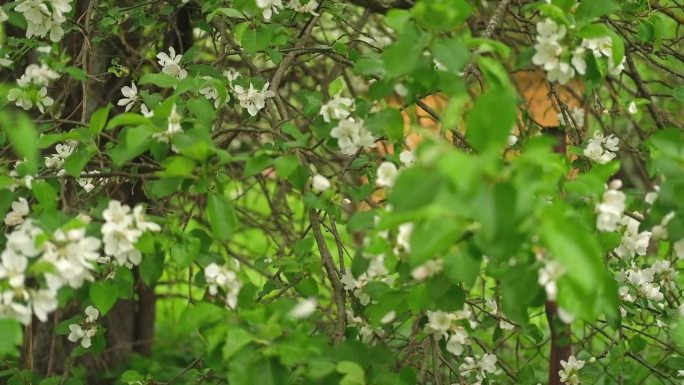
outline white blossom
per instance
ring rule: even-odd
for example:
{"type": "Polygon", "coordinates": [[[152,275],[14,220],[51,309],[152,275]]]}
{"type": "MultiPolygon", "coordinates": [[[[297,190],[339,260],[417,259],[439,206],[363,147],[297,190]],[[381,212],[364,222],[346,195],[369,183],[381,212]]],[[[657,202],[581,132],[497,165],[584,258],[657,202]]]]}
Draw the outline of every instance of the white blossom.
{"type": "Polygon", "coordinates": [[[314,191],[321,192],[325,191],[331,187],[331,183],[328,178],[320,174],[317,174],[313,176],[312,181],[312,187],[314,191]]]}
{"type": "Polygon", "coordinates": [[[408,167],[412,166],[415,162],[416,158],[414,152],[410,150],[403,150],[399,155],[400,162],[406,167],[408,167]]]}
{"type": "Polygon", "coordinates": [[[354,101],[349,98],[343,97],[338,94],[331,98],[326,104],[322,105],[319,113],[323,118],[324,121],[328,123],[332,120],[339,120],[347,118],[351,113],[354,109],[354,101]]]}
{"type": "Polygon", "coordinates": [[[493,354],[485,353],[478,359],[471,357],[465,357],[462,364],[459,367],[459,373],[461,377],[469,377],[474,374],[475,376],[475,380],[474,384],[480,385],[487,375],[487,373],[494,373],[496,370],[497,357],[493,354]]]}
{"type": "Polygon", "coordinates": [[[0,256],[0,279],[7,279],[10,287],[16,288],[20,288],[24,286],[25,274],[28,264],[28,260],[25,256],[11,249],[5,249],[0,256]]]}
{"type": "Polygon", "coordinates": [[[570,385],[580,385],[579,378],[577,372],[584,367],[585,362],[581,360],[577,360],[574,356],[570,356],[567,362],[561,359],[561,364],[562,368],[559,372],[560,381],[565,384],[570,385]]]}
{"type": "Polygon", "coordinates": [[[621,62],[616,65],[613,59],[612,44],[612,37],[607,36],[589,39],[584,39],[581,44],[582,47],[587,49],[592,52],[593,56],[597,58],[603,57],[607,58],[609,74],[616,76],[620,74],[624,68],[625,57],[621,61],[621,62]]]}
{"type": "Polygon", "coordinates": [[[265,107],[266,99],[271,98],[275,96],[275,92],[268,89],[270,83],[266,82],[260,91],[255,89],[252,83],[250,83],[248,90],[238,84],[233,87],[241,106],[246,109],[250,116],[256,116],[259,111],[265,107]]]}
{"type": "Polygon", "coordinates": [[[454,323],[457,319],[454,314],[441,311],[428,311],[427,314],[428,318],[428,322],[425,327],[425,331],[428,333],[434,334],[439,337],[446,336],[449,331],[451,330],[454,323]]]}
{"type": "Polygon", "coordinates": [[[546,289],[547,299],[552,301],[556,299],[557,293],[557,281],[565,272],[564,268],[557,260],[549,260],[539,269],[538,276],[538,283],[546,289]]]}
{"type": "Polygon", "coordinates": [[[57,294],[54,290],[34,290],[30,291],[30,301],[33,314],[42,322],[47,322],[49,314],[57,309],[58,305],[57,294]]]}
{"type": "Polygon", "coordinates": [[[398,246],[402,248],[405,252],[410,252],[410,240],[414,225],[411,222],[402,224],[398,228],[398,233],[396,241],[398,246]]]}
{"type": "Polygon", "coordinates": [[[626,195],[618,190],[622,185],[621,181],[617,180],[613,180],[610,184],[602,197],[602,202],[596,205],[595,211],[598,213],[596,226],[599,231],[615,231],[620,223],[623,213],[626,207],[626,195]]]}
{"type": "Polygon", "coordinates": [[[155,223],[146,221],[143,206],[139,205],[134,208],[132,213],[130,207],[115,200],[111,200],[108,205],[108,208],[103,211],[103,218],[106,220],[101,229],[105,255],[109,257],[113,257],[118,265],[128,266],[137,265],[141,262],[142,254],[135,248],[135,244],[141,235],[146,231],[160,231],[161,227],[155,223]]]}
{"type": "Polygon", "coordinates": [[[398,175],[398,170],[395,164],[391,162],[384,162],[378,167],[377,172],[376,185],[379,187],[392,187],[398,175]]]}
{"type": "Polygon", "coordinates": [[[5,318],[15,319],[25,325],[28,325],[31,321],[31,315],[32,315],[30,307],[26,305],[27,295],[22,291],[18,297],[17,292],[11,290],[6,290],[0,294],[0,319],[5,318]]]}
{"type": "Polygon", "coordinates": [[[641,256],[645,255],[651,238],[651,231],[646,231],[640,232],[638,231],[640,223],[631,217],[625,216],[620,223],[625,226],[620,245],[613,250],[619,257],[625,259],[625,258],[629,259],[633,258],[635,254],[641,256]]]}
{"type": "Polygon", "coordinates": [[[6,225],[12,227],[17,226],[23,223],[25,218],[29,213],[29,208],[28,203],[26,199],[20,197],[19,199],[11,204],[11,211],[6,214],[4,221],[6,225]]]}
{"type": "Polygon", "coordinates": [[[169,47],[169,53],[163,52],[158,53],[156,56],[159,65],[162,66],[162,72],[168,75],[173,76],[181,80],[187,78],[187,71],[179,64],[182,59],[182,55],[179,54],[177,55],[173,47],[169,47]]]}
{"type": "Polygon", "coordinates": [[[49,34],[51,41],[56,42],[60,41],[64,35],[64,31],[61,24],[66,21],[65,13],[71,10],[71,0],[22,0],[15,8],[16,11],[22,13],[27,22],[26,38],[39,37],[44,37],[49,34]]]}
{"type": "Polygon", "coordinates": [[[308,3],[302,5],[299,0],[290,0],[289,7],[299,13],[307,13],[313,16],[319,16],[315,11],[318,7],[319,3],[315,0],[309,0],[308,3]]]}
{"type": "Polygon", "coordinates": [[[464,350],[465,345],[469,344],[468,334],[466,330],[461,326],[456,326],[451,329],[446,345],[446,349],[452,354],[458,356],[462,354],[464,350]]]}
{"type": "Polygon", "coordinates": [[[282,0],[256,0],[257,6],[263,10],[262,12],[263,18],[269,21],[273,13],[279,14],[279,10],[283,8],[282,0]]]}
{"type": "Polygon", "coordinates": [[[351,118],[347,118],[338,122],[338,125],[332,129],[330,135],[334,138],[338,140],[338,145],[343,153],[347,155],[352,155],[362,148],[373,148],[376,146],[375,139],[372,135],[363,125],[363,121],[358,121],[358,122],[351,118]]]}
{"type": "Polygon", "coordinates": [[[235,310],[239,292],[242,285],[235,273],[224,266],[221,266],[215,263],[211,263],[205,267],[204,272],[205,278],[208,285],[208,293],[215,297],[218,293],[218,289],[222,289],[225,293],[225,302],[228,307],[235,310]]]}
{"type": "Polygon", "coordinates": [[[303,299],[299,301],[295,307],[291,309],[289,313],[288,312],[289,317],[296,320],[305,319],[311,316],[316,310],[317,302],[315,299],[309,298],[311,299],[303,299]]]}
{"type": "Polygon", "coordinates": [[[628,106],[627,110],[629,114],[633,115],[637,113],[638,112],[636,103],[633,101],[631,101],[628,105],[628,106]]]}
{"type": "Polygon", "coordinates": [[[128,112],[132,108],[139,98],[138,93],[137,87],[135,83],[131,83],[131,86],[124,86],[121,88],[121,92],[124,97],[120,99],[116,104],[120,106],[125,106],[125,111],[128,112]]]}

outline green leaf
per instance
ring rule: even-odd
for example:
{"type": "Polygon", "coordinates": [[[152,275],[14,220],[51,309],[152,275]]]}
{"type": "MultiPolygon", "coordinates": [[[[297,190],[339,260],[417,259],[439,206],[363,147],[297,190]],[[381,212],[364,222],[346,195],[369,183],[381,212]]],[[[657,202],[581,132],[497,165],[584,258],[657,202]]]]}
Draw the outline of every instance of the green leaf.
{"type": "Polygon", "coordinates": [[[187,177],[192,176],[195,169],[195,162],[187,157],[181,156],[170,156],[163,161],[164,170],[158,172],[158,175],[164,177],[187,177]]]}
{"type": "Polygon", "coordinates": [[[111,280],[98,280],[91,284],[89,292],[91,300],[96,308],[97,308],[103,316],[110,310],[117,301],[119,293],[117,284],[111,280]]]}
{"type": "Polygon", "coordinates": [[[5,113],[0,116],[0,120],[10,140],[10,143],[16,155],[20,158],[26,158],[26,167],[29,174],[35,174],[37,170],[39,152],[37,144],[38,142],[38,134],[31,120],[25,114],[14,114],[10,115],[5,113]]]}
{"type": "Polygon", "coordinates": [[[559,261],[565,270],[565,274],[559,279],[558,302],[563,308],[587,319],[593,319],[600,313],[614,314],[617,310],[617,289],[615,281],[608,273],[603,263],[603,258],[600,244],[582,218],[569,207],[559,201],[545,207],[540,219],[539,232],[544,243],[550,254],[559,261]],[[566,225],[573,222],[573,226],[566,225]]]}
{"type": "Polygon", "coordinates": [[[120,143],[115,147],[108,150],[108,155],[110,156],[116,167],[120,167],[128,161],[143,153],[148,149],[151,142],[151,137],[156,131],[153,126],[142,125],[135,127],[129,127],[119,135],[120,143]]]}
{"type": "Polygon", "coordinates": [[[161,73],[152,73],[141,76],[138,83],[141,85],[149,84],[153,84],[161,88],[171,88],[177,85],[180,81],[175,77],[161,73]]]}
{"type": "Polygon", "coordinates": [[[140,277],[141,277],[143,281],[148,287],[152,287],[159,279],[162,275],[164,266],[164,253],[156,253],[154,254],[145,256],[142,260],[139,266],[140,277]]]}
{"type": "Polygon", "coordinates": [[[49,183],[45,181],[35,181],[32,185],[32,191],[34,195],[42,207],[47,210],[55,209],[57,207],[58,197],[57,192],[53,186],[49,183]]]}
{"type": "Polygon", "coordinates": [[[95,155],[96,151],[93,146],[88,146],[79,149],[67,158],[64,163],[64,168],[67,174],[75,178],[78,178],[83,170],[86,166],[92,157],[95,155]]]}
{"type": "Polygon", "coordinates": [[[105,127],[109,114],[111,107],[109,104],[105,107],[101,108],[97,110],[92,114],[90,122],[89,127],[90,132],[95,135],[99,134],[105,127]]]}
{"type": "Polygon", "coordinates": [[[619,4],[613,0],[592,0],[590,1],[581,1],[575,13],[575,16],[578,22],[582,23],[601,16],[618,11],[621,8],[619,4]]]}
{"type": "Polygon", "coordinates": [[[225,196],[216,194],[210,194],[208,198],[207,212],[208,220],[213,234],[218,240],[225,241],[230,239],[237,225],[237,218],[232,204],[225,196]]]}
{"type": "Polygon", "coordinates": [[[272,159],[269,155],[265,154],[261,154],[256,156],[250,157],[247,161],[243,172],[245,177],[249,177],[258,174],[267,167],[271,165],[272,159]]]}
{"type": "Polygon", "coordinates": [[[444,258],[444,272],[447,277],[457,282],[461,282],[466,289],[471,288],[479,274],[482,260],[471,253],[461,249],[459,252],[451,253],[444,258]]]}
{"type": "Polygon", "coordinates": [[[18,321],[11,319],[0,319],[0,358],[9,355],[15,355],[17,352],[17,346],[22,345],[22,328],[18,321]]]}
{"type": "Polygon", "coordinates": [[[226,341],[223,347],[222,351],[224,360],[228,360],[234,355],[247,345],[252,342],[255,338],[252,334],[245,330],[241,328],[237,327],[231,327],[227,329],[226,337],[226,341]]]}
{"type": "Polygon", "coordinates": [[[147,118],[139,114],[135,113],[122,113],[124,114],[119,114],[112,118],[106,126],[107,130],[120,126],[137,126],[139,125],[152,126],[152,122],[147,118]]]}
{"type": "Polygon", "coordinates": [[[400,213],[415,210],[430,204],[444,185],[444,181],[439,173],[430,172],[420,167],[415,166],[402,171],[397,179],[388,199],[393,206],[396,213],[400,213]]]}
{"type": "Polygon", "coordinates": [[[87,77],[86,73],[81,68],[70,66],[64,68],[64,71],[71,76],[74,80],[81,81],[85,81],[87,77]]]}
{"type": "Polygon", "coordinates": [[[423,59],[422,52],[429,40],[429,35],[425,34],[414,26],[407,26],[395,42],[387,46],[382,54],[384,65],[388,76],[395,78],[411,72],[418,64],[421,59],[423,59]]]}
{"type": "Polygon", "coordinates": [[[284,155],[277,158],[273,161],[277,174],[279,177],[287,179],[296,169],[299,164],[299,160],[296,155],[292,154],[284,155]]]}
{"type": "Polygon", "coordinates": [[[684,102],[684,87],[678,87],[673,90],[672,91],[672,95],[675,99],[681,101],[679,102],[684,102]]]}
{"type": "Polygon", "coordinates": [[[411,242],[410,261],[412,268],[420,265],[428,260],[440,257],[449,247],[453,245],[463,232],[463,227],[455,221],[449,218],[436,218],[427,222],[415,226],[411,236],[411,242]]]}
{"type": "Polygon", "coordinates": [[[477,151],[483,151],[494,148],[497,149],[502,147],[507,141],[515,122],[517,116],[516,109],[516,101],[514,95],[509,91],[502,87],[496,87],[487,91],[475,101],[474,106],[467,116],[468,126],[466,133],[467,140],[477,151]]]}
{"type": "Polygon", "coordinates": [[[328,85],[328,94],[332,96],[335,95],[339,94],[342,90],[344,86],[344,81],[343,77],[338,77],[328,85]]]}
{"type": "Polygon", "coordinates": [[[338,372],[345,376],[340,380],[340,385],[365,385],[365,374],[363,369],[360,365],[355,362],[351,361],[339,361],[336,368],[338,372]]]}
{"type": "Polygon", "coordinates": [[[463,70],[470,58],[469,51],[460,39],[452,38],[443,38],[434,40],[431,47],[434,58],[439,62],[445,66],[451,71],[457,73],[463,70]]]}
{"type": "Polygon", "coordinates": [[[397,110],[389,108],[372,115],[365,121],[366,127],[373,133],[377,135],[386,135],[389,140],[393,142],[398,142],[402,140],[404,136],[404,121],[401,113],[397,110]]]}

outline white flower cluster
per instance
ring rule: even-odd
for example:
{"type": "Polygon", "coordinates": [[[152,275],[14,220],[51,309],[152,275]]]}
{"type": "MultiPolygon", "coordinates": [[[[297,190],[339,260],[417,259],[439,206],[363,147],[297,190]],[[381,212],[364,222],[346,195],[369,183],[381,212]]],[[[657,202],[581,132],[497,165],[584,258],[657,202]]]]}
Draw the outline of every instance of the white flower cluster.
{"type": "Polygon", "coordinates": [[[613,231],[617,230],[618,226],[621,222],[622,217],[626,207],[626,197],[624,193],[618,190],[622,187],[622,182],[619,180],[612,180],[608,186],[602,197],[602,202],[596,205],[595,211],[598,213],[596,226],[599,231],[613,231]]]}
{"type": "Polygon", "coordinates": [[[266,100],[269,98],[275,97],[275,92],[269,89],[269,82],[265,83],[261,90],[256,90],[250,81],[248,89],[236,84],[233,89],[236,94],[242,108],[246,109],[250,116],[256,116],[259,111],[265,107],[266,100]]]}
{"type": "Polygon", "coordinates": [[[107,178],[94,178],[101,173],[97,170],[93,170],[85,173],[94,177],[82,177],[77,180],[78,183],[87,193],[92,191],[95,187],[95,180],[97,179],[100,184],[106,184],[108,180],[107,178]]]}
{"type": "Polygon", "coordinates": [[[58,171],[56,175],[60,176],[65,174],[66,172],[63,168],[65,160],[75,151],[79,143],[75,141],[68,141],[64,144],[60,143],[56,144],[55,149],[55,153],[48,157],[45,157],[44,160],[45,166],[50,169],[54,169],[58,171]]]}
{"type": "Polygon", "coordinates": [[[364,126],[362,120],[356,121],[352,118],[347,118],[338,122],[337,126],[331,130],[331,137],[332,137],[338,140],[338,145],[343,153],[347,155],[352,155],[362,148],[372,148],[376,147],[375,140],[376,140],[368,130],[364,126]]]}
{"type": "Polygon", "coordinates": [[[325,122],[328,123],[332,120],[340,120],[349,117],[354,110],[354,101],[351,99],[346,97],[342,97],[339,93],[333,97],[325,104],[321,108],[319,112],[325,122]]]}
{"type": "Polygon", "coordinates": [[[446,341],[446,350],[457,356],[462,354],[464,350],[464,346],[470,344],[468,337],[468,333],[464,327],[457,322],[463,320],[468,320],[472,326],[477,325],[472,319],[472,311],[465,309],[464,310],[455,312],[431,311],[427,311],[428,322],[425,327],[425,332],[432,334],[439,338],[443,337],[446,341]]]}
{"type": "Polygon", "coordinates": [[[91,339],[96,335],[98,329],[97,320],[99,317],[99,312],[94,306],[88,306],[84,312],[86,317],[83,321],[77,324],[70,324],[69,327],[70,332],[68,336],[68,340],[75,343],[81,341],[80,343],[83,348],[89,348],[92,343],[91,339]]]}
{"type": "Polygon", "coordinates": [[[548,80],[552,82],[557,81],[561,84],[565,84],[573,78],[576,72],[582,75],[586,74],[587,66],[585,56],[586,51],[591,52],[595,58],[607,57],[608,65],[608,72],[612,75],[619,75],[624,69],[624,58],[616,66],[612,54],[612,38],[607,36],[589,39],[583,39],[579,46],[574,49],[570,55],[571,48],[563,45],[562,41],[566,35],[566,29],[564,25],[559,25],[554,21],[548,18],[536,24],[537,34],[535,48],[535,54],[532,59],[533,63],[541,67],[547,72],[548,80]]]}
{"type": "Polygon", "coordinates": [[[639,232],[639,221],[625,215],[620,223],[625,226],[623,231],[620,245],[613,250],[618,257],[625,259],[630,259],[637,255],[642,256],[646,255],[647,250],[652,234],[650,231],[639,232]]]}
{"type": "Polygon", "coordinates": [[[532,59],[533,63],[544,68],[547,72],[548,80],[552,82],[557,81],[561,84],[565,84],[574,76],[575,72],[569,63],[563,61],[562,57],[566,50],[560,41],[566,36],[566,30],[565,26],[556,24],[552,19],[546,19],[536,24],[537,33],[536,39],[537,43],[534,46],[536,52],[532,59]]]}
{"type": "Polygon", "coordinates": [[[607,57],[608,65],[608,71],[611,75],[618,76],[624,69],[625,58],[623,57],[620,63],[616,64],[614,63],[612,50],[613,46],[612,38],[607,36],[589,39],[583,39],[581,46],[576,49],[573,59],[573,63],[581,74],[586,73],[586,65],[583,56],[585,49],[590,51],[595,58],[607,57]]]}
{"type": "Polygon", "coordinates": [[[103,237],[104,249],[105,256],[98,260],[102,263],[108,263],[113,260],[116,264],[123,266],[130,267],[140,264],[142,257],[140,251],[135,248],[135,244],[141,235],[146,231],[158,232],[162,229],[158,224],[146,221],[145,210],[142,205],[136,205],[132,212],[130,207],[116,200],[111,200],[108,205],[108,208],[103,211],[103,218],[106,220],[101,229],[103,237]]]}
{"type": "Polygon", "coordinates": [[[92,280],[93,262],[97,259],[100,242],[97,238],[86,236],[84,228],[79,227],[66,230],[58,229],[46,240],[41,245],[37,245],[38,238],[45,238],[44,232],[33,224],[32,219],[27,219],[7,236],[6,248],[2,251],[0,269],[0,288],[4,279],[9,287],[0,294],[0,318],[8,318],[15,319],[25,324],[29,324],[33,314],[44,323],[47,319],[47,315],[58,307],[57,294],[59,289],[66,285],[75,288],[80,288],[85,280],[92,280]],[[38,288],[25,287],[26,274],[30,271],[38,288]],[[48,266],[50,268],[33,271],[28,268],[31,261],[36,264],[48,266]]]}
{"type": "Polygon", "coordinates": [[[310,0],[305,4],[301,4],[299,0],[291,0],[288,7],[299,13],[307,13],[313,16],[319,16],[319,14],[315,12],[318,7],[319,3],[315,0],[310,0]]]}
{"type": "Polygon", "coordinates": [[[9,101],[14,101],[16,106],[23,108],[24,110],[28,110],[35,105],[41,113],[44,113],[46,107],[53,105],[54,101],[51,97],[47,96],[47,87],[53,81],[59,78],[59,74],[52,70],[44,64],[40,65],[32,64],[26,67],[25,72],[17,81],[18,88],[13,88],[9,90],[7,97],[9,101]]]}
{"type": "Polygon", "coordinates": [[[20,160],[15,162],[12,170],[9,171],[9,175],[12,180],[12,184],[8,187],[10,191],[14,192],[17,188],[21,186],[25,187],[30,190],[32,189],[32,183],[34,179],[35,179],[33,175],[25,175],[22,177],[20,177],[19,168],[25,163],[26,159],[24,157],[24,160],[20,160]]]}
{"type": "Polygon", "coordinates": [[[676,286],[675,281],[677,273],[670,265],[669,261],[657,261],[650,267],[641,269],[634,265],[630,268],[623,272],[619,272],[616,276],[616,280],[624,286],[620,287],[618,292],[621,300],[628,302],[632,302],[638,297],[658,302],[663,300],[664,296],[660,289],[664,288],[672,290],[676,290],[676,286]]]}
{"type": "Polygon", "coordinates": [[[345,312],[346,312],[347,325],[355,327],[358,329],[359,336],[362,342],[366,344],[373,344],[377,337],[381,338],[386,334],[382,328],[375,328],[359,316],[355,316],[352,310],[346,308],[345,312]]]}
{"type": "Polygon", "coordinates": [[[367,270],[360,274],[358,278],[354,278],[351,272],[349,271],[342,275],[341,280],[346,290],[351,291],[359,300],[362,305],[368,305],[371,299],[369,295],[363,292],[363,289],[368,282],[379,280],[389,284],[393,281],[391,277],[388,277],[389,272],[385,266],[385,257],[384,253],[379,255],[371,256],[363,256],[370,260],[367,270]]]}
{"type": "Polygon", "coordinates": [[[225,293],[225,303],[229,308],[234,309],[237,305],[238,295],[242,285],[235,272],[228,269],[215,263],[211,263],[205,267],[204,271],[205,279],[208,285],[208,291],[211,296],[216,296],[220,287],[225,293]]]}
{"type": "Polygon", "coordinates": [[[208,83],[204,87],[200,88],[198,92],[205,97],[208,101],[214,101],[214,108],[218,109],[222,104],[228,102],[230,98],[229,94],[226,94],[226,99],[221,102],[220,96],[218,90],[212,82],[214,78],[207,76],[200,77],[208,83]]]}
{"type": "Polygon", "coordinates": [[[463,377],[469,377],[474,374],[475,380],[470,384],[475,385],[481,385],[484,379],[486,379],[488,373],[492,374],[496,372],[497,357],[493,354],[485,353],[478,359],[471,357],[465,357],[463,363],[459,366],[460,376],[463,377]]]}
{"type": "Polygon", "coordinates": [[[156,56],[159,65],[162,66],[162,73],[175,77],[180,80],[187,78],[187,71],[181,66],[180,62],[182,59],[182,54],[176,54],[174,47],[169,47],[169,53],[163,52],[158,53],[156,56]]]}
{"type": "Polygon", "coordinates": [[[8,227],[12,227],[20,225],[24,222],[24,218],[30,213],[28,203],[26,199],[20,197],[19,199],[11,204],[11,211],[7,213],[5,217],[4,222],[8,227]]]}
{"type": "Polygon", "coordinates": [[[590,138],[586,147],[583,152],[584,156],[588,158],[592,161],[601,164],[605,164],[616,158],[616,152],[619,151],[619,140],[612,134],[605,138],[603,134],[597,131],[592,138],[590,138]]]}
{"type": "Polygon", "coordinates": [[[567,362],[561,359],[561,364],[562,368],[559,372],[560,381],[567,385],[579,385],[580,383],[579,378],[577,372],[584,367],[585,362],[581,360],[577,360],[574,356],[570,356],[567,362]]]}
{"type": "Polygon", "coordinates": [[[65,14],[71,10],[71,0],[22,0],[15,8],[16,11],[23,14],[27,22],[26,38],[39,37],[44,37],[49,34],[51,42],[59,42],[65,34],[62,25],[66,20],[65,14]]]}
{"type": "Polygon", "coordinates": [[[354,103],[352,99],[343,97],[338,94],[333,97],[325,104],[321,108],[319,112],[325,122],[330,122],[333,120],[338,120],[338,124],[331,130],[331,137],[338,139],[338,145],[343,153],[347,155],[352,155],[362,148],[372,148],[376,146],[375,139],[372,135],[364,126],[362,120],[357,121],[352,118],[351,114],[354,110],[354,103]]]}

